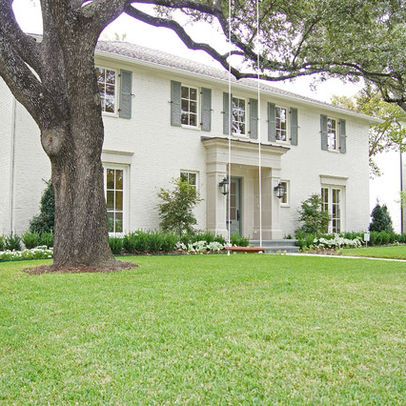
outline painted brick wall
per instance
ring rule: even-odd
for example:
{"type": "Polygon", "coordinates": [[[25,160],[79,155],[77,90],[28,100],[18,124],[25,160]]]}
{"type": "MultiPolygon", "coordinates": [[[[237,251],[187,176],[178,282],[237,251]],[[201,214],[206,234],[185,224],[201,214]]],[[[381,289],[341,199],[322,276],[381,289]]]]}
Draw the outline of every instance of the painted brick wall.
{"type": "MultiPolygon", "coordinates": [[[[129,158],[130,207],[128,218],[128,228],[132,230],[139,228],[154,229],[158,227],[157,196],[160,187],[167,187],[170,180],[179,176],[180,169],[199,172],[199,188],[202,198],[206,200],[206,175],[205,150],[201,142],[201,135],[222,136],[223,110],[223,91],[227,91],[227,84],[221,85],[205,80],[180,75],[100,58],[97,63],[106,67],[123,68],[133,71],[133,117],[129,120],[104,116],[106,132],[104,150],[134,154],[129,158]],[[210,133],[170,126],[170,82],[171,78],[198,87],[204,86],[212,88],[212,129],[210,133]]],[[[303,103],[294,105],[275,97],[272,101],[291,107],[297,107],[299,111],[299,145],[293,147],[282,159],[281,178],[291,181],[291,198],[290,207],[281,209],[281,225],[285,234],[292,233],[297,226],[297,206],[312,193],[320,193],[320,175],[348,177],[346,192],[346,229],[359,230],[367,228],[369,218],[368,137],[368,126],[367,122],[344,116],[347,122],[347,154],[320,151],[320,114],[327,112],[303,103]]],[[[49,180],[50,166],[41,146],[38,131],[33,121],[22,107],[18,105],[17,116],[16,171],[17,175],[15,212],[17,220],[17,232],[22,232],[28,227],[29,221],[38,210],[40,197],[45,186],[42,179],[49,180]]],[[[269,96],[261,98],[261,122],[262,138],[267,139],[266,102],[271,100],[269,96]]],[[[204,229],[206,225],[206,202],[202,201],[196,209],[199,228],[204,229]]],[[[0,96],[0,114],[9,115],[9,101],[3,101],[0,96]]],[[[9,153],[2,148],[0,168],[6,170],[9,153]]],[[[248,90],[236,90],[234,94],[248,98],[255,97],[255,92],[248,90]]],[[[0,137],[6,138],[10,131],[1,123],[0,137]]],[[[0,212],[0,226],[7,222],[7,214],[4,210],[0,212]]],[[[3,180],[0,187],[7,191],[3,180]]]]}

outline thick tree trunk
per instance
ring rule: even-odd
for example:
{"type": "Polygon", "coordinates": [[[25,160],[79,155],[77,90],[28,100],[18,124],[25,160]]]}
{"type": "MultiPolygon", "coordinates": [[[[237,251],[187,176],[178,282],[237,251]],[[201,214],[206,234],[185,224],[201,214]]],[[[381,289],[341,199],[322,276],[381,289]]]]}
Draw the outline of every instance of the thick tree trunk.
{"type": "Polygon", "coordinates": [[[52,171],[52,181],[55,193],[55,222],[54,265],[55,269],[76,267],[114,268],[117,264],[108,245],[108,230],[101,156],[104,137],[104,129],[101,112],[100,101],[94,67],[93,53],[89,50],[77,49],[64,58],[64,81],[60,83],[65,100],[61,118],[50,128],[41,130],[42,144],[51,161],[52,171]]]}

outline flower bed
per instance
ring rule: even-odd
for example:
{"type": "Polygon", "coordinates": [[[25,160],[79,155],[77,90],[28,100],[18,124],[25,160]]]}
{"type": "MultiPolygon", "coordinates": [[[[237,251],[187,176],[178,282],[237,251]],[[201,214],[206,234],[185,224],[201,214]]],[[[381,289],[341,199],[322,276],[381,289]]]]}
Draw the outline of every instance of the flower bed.
{"type": "Polygon", "coordinates": [[[27,249],[20,251],[12,251],[8,250],[4,251],[0,251],[0,261],[16,261],[23,260],[46,259],[51,259],[53,256],[53,250],[49,249],[45,246],[41,246],[31,249],[27,249]]]}

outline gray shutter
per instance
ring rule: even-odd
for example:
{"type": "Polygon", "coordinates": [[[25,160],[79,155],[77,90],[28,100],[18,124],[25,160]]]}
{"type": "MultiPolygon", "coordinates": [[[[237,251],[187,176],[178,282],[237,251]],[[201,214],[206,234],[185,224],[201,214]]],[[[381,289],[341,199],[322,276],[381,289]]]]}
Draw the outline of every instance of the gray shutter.
{"type": "Polygon", "coordinates": [[[320,124],[321,144],[321,149],[324,150],[328,150],[328,144],[327,125],[327,116],[325,115],[320,115],[320,124]]]}
{"type": "Polygon", "coordinates": [[[268,103],[268,141],[271,142],[275,142],[276,140],[276,109],[275,104],[271,103],[268,103]]]}
{"type": "Polygon", "coordinates": [[[258,101],[255,99],[249,99],[250,113],[250,124],[249,137],[252,139],[257,139],[258,137],[258,101]]]}
{"type": "Polygon", "coordinates": [[[212,94],[211,89],[203,88],[201,90],[201,130],[206,131],[211,131],[211,118],[212,112],[211,114],[212,109],[211,104],[212,106],[212,94]]]}
{"type": "Polygon", "coordinates": [[[291,108],[290,111],[290,137],[291,145],[298,145],[298,110],[295,108],[291,108]]]}
{"type": "Polygon", "coordinates": [[[346,121],[342,119],[339,122],[339,144],[340,152],[342,153],[346,153],[346,121]]]}
{"type": "Polygon", "coordinates": [[[127,119],[130,119],[132,114],[132,71],[120,70],[120,86],[119,109],[119,117],[127,119]]]}
{"type": "Polygon", "coordinates": [[[227,135],[229,134],[230,126],[229,104],[229,93],[224,92],[223,95],[223,132],[226,136],[227,135]]]}
{"type": "Polygon", "coordinates": [[[181,126],[181,83],[176,81],[171,81],[171,125],[174,126],[181,126]]]}

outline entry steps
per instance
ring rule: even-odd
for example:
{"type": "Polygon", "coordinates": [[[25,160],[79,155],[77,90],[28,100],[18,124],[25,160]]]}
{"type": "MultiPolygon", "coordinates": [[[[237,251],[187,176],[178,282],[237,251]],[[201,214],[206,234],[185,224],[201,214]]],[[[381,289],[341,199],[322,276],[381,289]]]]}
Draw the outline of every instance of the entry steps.
{"type": "MultiPolygon", "coordinates": [[[[297,240],[293,239],[282,239],[278,240],[262,240],[262,248],[264,248],[265,253],[295,253],[299,252],[299,246],[297,246],[297,240]]],[[[250,240],[250,246],[256,247],[260,247],[260,240],[250,240]]]]}

